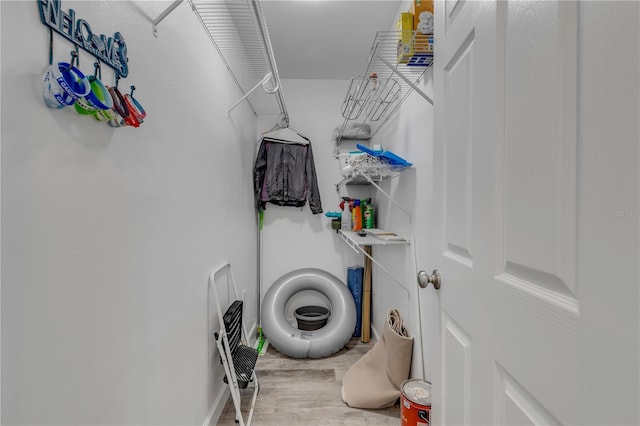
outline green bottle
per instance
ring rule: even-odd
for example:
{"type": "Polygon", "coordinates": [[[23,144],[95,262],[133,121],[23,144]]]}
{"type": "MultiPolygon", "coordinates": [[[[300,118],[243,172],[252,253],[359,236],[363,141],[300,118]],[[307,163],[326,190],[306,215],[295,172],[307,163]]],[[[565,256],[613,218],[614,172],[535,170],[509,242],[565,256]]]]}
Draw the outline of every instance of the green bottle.
{"type": "Polygon", "coordinates": [[[364,218],[363,223],[363,227],[366,229],[370,229],[375,228],[374,211],[374,206],[369,202],[364,205],[363,210],[363,214],[364,218]]]}

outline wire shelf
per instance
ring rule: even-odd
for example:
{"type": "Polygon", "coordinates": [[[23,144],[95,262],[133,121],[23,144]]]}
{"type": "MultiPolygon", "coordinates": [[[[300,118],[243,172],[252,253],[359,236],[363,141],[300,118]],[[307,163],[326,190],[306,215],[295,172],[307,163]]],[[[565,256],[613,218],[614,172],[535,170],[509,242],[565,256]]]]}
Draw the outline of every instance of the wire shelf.
{"type": "MultiPolygon", "coordinates": [[[[284,125],[288,125],[289,118],[281,88],[277,67],[261,4],[256,0],[188,0],[192,8],[240,89],[243,95],[247,96],[258,87],[261,81],[270,80],[269,86],[273,87],[278,108],[284,125]]],[[[252,104],[252,109],[256,112],[252,104]]]]}
{"type": "Polygon", "coordinates": [[[344,120],[336,140],[339,144],[349,121],[355,120],[372,125],[372,137],[379,129],[394,113],[413,90],[433,104],[432,100],[417,86],[433,63],[433,34],[424,35],[413,31],[378,31],[376,35],[370,51],[369,57],[363,73],[359,76],[352,79],[346,93],[341,109],[344,120]]]}
{"type": "Polygon", "coordinates": [[[349,120],[355,120],[359,118],[364,111],[366,118],[372,121],[378,121],[393,104],[398,101],[401,87],[397,80],[391,78],[379,79],[376,75],[365,79],[361,76],[352,79],[344,100],[341,111],[343,117],[349,120]]]}

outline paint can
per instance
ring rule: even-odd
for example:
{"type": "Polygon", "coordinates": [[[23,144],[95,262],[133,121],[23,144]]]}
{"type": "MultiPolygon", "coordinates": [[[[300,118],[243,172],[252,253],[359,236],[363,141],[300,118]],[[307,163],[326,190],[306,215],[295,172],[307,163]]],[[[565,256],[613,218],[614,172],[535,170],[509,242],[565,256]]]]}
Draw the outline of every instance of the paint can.
{"type": "Polygon", "coordinates": [[[431,394],[431,384],[425,380],[417,379],[410,379],[404,381],[401,385],[401,426],[425,426],[430,424],[431,394]]]}

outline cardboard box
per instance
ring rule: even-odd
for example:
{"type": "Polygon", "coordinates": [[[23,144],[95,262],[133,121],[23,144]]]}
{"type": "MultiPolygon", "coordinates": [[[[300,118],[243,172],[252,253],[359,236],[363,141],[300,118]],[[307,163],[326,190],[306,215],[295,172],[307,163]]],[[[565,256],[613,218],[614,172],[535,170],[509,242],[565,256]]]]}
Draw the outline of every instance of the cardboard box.
{"type": "Polygon", "coordinates": [[[414,25],[413,29],[423,34],[433,33],[433,27],[434,5],[433,0],[415,0],[410,7],[409,13],[414,14],[414,25]],[[426,14],[422,13],[424,12],[429,12],[426,14]]]}
{"type": "Polygon", "coordinates": [[[432,57],[433,53],[433,37],[434,15],[434,5],[433,0],[414,0],[410,8],[410,12],[414,14],[414,27],[415,33],[414,54],[426,54],[427,57],[432,57]]]}
{"type": "Polygon", "coordinates": [[[402,13],[396,25],[396,29],[400,32],[400,38],[398,42],[398,47],[397,51],[398,63],[408,63],[414,53],[413,34],[414,36],[414,17],[413,13],[406,12],[402,13]]]}
{"type": "Polygon", "coordinates": [[[408,66],[428,66],[432,63],[433,59],[434,46],[433,41],[433,35],[431,34],[427,35],[416,33],[414,41],[414,45],[413,54],[407,63],[408,66]]]}

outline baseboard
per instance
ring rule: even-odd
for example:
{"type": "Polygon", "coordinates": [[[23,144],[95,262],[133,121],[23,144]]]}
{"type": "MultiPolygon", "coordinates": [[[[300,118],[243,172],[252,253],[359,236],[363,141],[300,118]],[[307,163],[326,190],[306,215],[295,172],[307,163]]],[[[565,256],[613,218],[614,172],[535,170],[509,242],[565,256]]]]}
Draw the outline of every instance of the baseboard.
{"type": "Polygon", "coordinates": [[[223,392],[220,393],[212,405],[207,417],[203,423],[204,426],[216,425],[230,396],[230,390],[228,386],[225,386],[223,392]]]}
{"type": "Polygon", "coordinates": [[[381,337],[376,328],[372,325],[371,327],[372,333],[376,342],[380,340],[381,337]]]}

